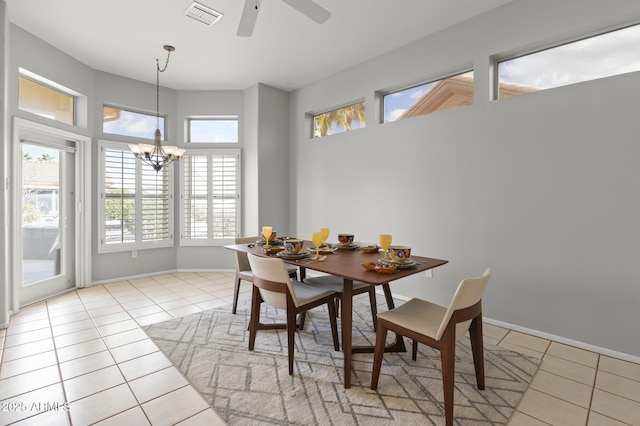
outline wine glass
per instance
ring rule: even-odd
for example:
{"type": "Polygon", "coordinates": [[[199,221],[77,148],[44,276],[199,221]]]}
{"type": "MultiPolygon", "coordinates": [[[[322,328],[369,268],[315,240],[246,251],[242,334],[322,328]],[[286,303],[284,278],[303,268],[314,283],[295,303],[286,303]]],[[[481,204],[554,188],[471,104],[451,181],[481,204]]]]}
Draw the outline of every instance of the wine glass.
{"type": "Polygon", "coordinates": [[[382,247],[384,254],[384,259],[387,259],[387,253],[392,241],[392,235],[386,234],[380,234],[379,239],[380,246],[382,247]]]}
{"type": "Polygon", "coordinates": [[[322,235],[322,245],[326,245],[326,242],[328,238],[330,230],[328,229],[330,228],[320,228],[320,232],[322,235]]]}
{"type": "Polygon", "coordinates": [[[320,246],[322,243],[323,232],[315,232],[313,233],[312,234],[312,242],[316,248],[316,252],[315,259],[319,259],[320,258],[319,251],[320,246]]]}
{"type": "Polygon", "coordinates": [[[262,228],[262,232],[264,239],[265,237],[266,244],[265,242],[265,247],[268,248],[270,247],[269,242],[272,232],[272,227],[270,226],[264,226],[262,228]]]}

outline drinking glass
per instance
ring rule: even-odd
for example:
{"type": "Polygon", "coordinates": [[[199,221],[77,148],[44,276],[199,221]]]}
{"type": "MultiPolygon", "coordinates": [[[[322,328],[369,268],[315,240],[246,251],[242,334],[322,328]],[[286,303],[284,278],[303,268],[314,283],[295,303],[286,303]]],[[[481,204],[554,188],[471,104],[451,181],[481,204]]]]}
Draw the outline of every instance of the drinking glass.
{"type": "Polygon", "coordinates": [[[387,253],[392,241],[392,235],[386,234],[380,234],[379,238],[379,242],[382,249],[383,249],[384,255],[384,259],[387,259],[387,253]]]}
{"type": "Polygon", "coordinates": [[[322,245],[326,245],[326,242],[328,238],[330,230],[328,229],[330,228],[320,228],[320,232],[322,235],[322,245]]]}
{"type": "Polygon", "coordinates": [[[270,226],[263,226],[262,229],[262,233],[265,239],[265,247],[270,247],[269,240],[271,236],[272,232],[272,227],[270,226]]]}
{"type": "Polygon", "coordinates": [[[318,259],[320,258],[319,251],[320,246],[322,243],[323,232],[315,232],[313,233],[312,234],[312,242],[314,245],[316,249],[316,253],[315,258],[318,259]]]}

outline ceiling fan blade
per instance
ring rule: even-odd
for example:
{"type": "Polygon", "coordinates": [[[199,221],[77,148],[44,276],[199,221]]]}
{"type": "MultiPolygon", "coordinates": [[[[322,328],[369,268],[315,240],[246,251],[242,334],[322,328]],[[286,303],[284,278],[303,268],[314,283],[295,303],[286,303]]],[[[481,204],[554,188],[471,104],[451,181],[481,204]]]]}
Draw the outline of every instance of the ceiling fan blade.
{"type": "Polygon", "coordinates": [[[260,0],[245,0],[243,11],[241,16],[237,32],[238,36],[246,37],[250,37],[252,35],[255,25],[260,6],[260,0]]]}
{"type": "Polygon", "coordinates": [[[310,0],[281,0],[316,22],[321,24],[327,21],[332,14],[327,10],[310,0]]]}

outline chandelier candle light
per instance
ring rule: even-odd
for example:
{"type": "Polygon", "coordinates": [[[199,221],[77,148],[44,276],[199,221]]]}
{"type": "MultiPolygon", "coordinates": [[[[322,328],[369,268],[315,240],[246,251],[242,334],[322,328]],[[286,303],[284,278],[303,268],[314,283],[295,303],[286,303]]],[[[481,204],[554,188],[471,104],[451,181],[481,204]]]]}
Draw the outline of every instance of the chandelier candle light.
{"type": "Polygon", "coordinates": [[[161,132],[159,128],[159,124],[160,112],[159,114],[160,85],[159,81],[160,73],[165,71],[168,65],[170,53],[176,49],[172,46],[164,44],[163,48],[168,52],[166,61],[164,66],[161,70],[159,62],[156,58],[157,68],[156,91],[156,128],[155,132],[154,145],[146,144],[130,144],[129,147],[136,157],[153,167],[156,172],[159,172],[163,166],[168,165],[174,161],[180,159],[185,150],[174,146],[168,145],[163,147],[161,143],[161,132]]]}

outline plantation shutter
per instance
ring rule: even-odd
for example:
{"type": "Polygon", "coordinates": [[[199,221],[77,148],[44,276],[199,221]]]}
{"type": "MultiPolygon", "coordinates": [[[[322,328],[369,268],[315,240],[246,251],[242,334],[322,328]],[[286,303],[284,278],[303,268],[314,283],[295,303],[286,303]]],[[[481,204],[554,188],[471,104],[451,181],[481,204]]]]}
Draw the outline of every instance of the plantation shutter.
{"type": "Polygon", "coordinates": [[[135,242],[136,232],[136,165],[133,153],[116,149],[104,148],[104,165],[105,169],[104,190],[104,244],[135,242]]]}
{"type": "Polygon", "coordinates": [[[211,181],[212,203],[213,215],[212,234],[214,239],[236,238],[237,234],[238,194],[238,167],[239,159],[237,154],[213,154],[211,157],[211,181]]]}
{"type": "Polygon", "coordinates": [[[208,219],[211,215],[208,211],[208,155],[186,155],[182,157],[184,172],[183,205],[184,218],[182,238],[187,240],[208,239],[209,229],[208,219]]]}
{"type": "Polygon", "coordinates": [[[169,171],[170,167],[163,167],[158,173],[150,166],[143,164],[141,171],[141,192],[142,196],[141,205],[141,228],[142,232],[141,239],[142,242],[148,242],[165,240],[171,238],[170,231],[170,219],[169,215],[170,205],[169,182],[169,171]]]}

